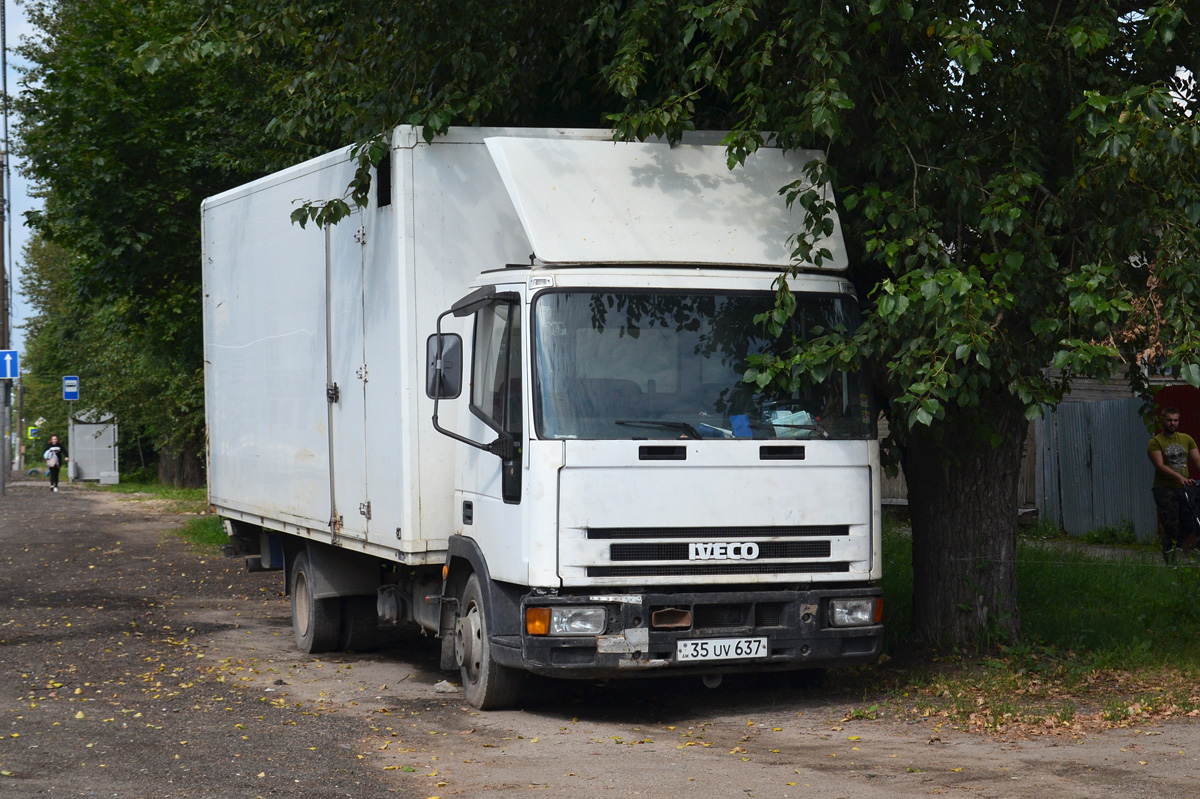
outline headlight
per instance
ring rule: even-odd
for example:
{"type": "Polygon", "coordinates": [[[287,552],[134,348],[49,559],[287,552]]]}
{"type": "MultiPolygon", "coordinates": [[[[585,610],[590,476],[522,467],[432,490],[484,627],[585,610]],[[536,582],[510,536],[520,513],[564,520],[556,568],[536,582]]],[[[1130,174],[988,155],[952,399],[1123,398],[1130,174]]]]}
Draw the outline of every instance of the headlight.
{"type": "Polygon", "coordinates": [[[836,627],[866,626],[878,623],[877,618],[877,609],[881,610],[882,602],[874,598],[862,598],[860,599],[835,599],[830,601],[830,623],[836,627]]]}
{"type": "Polygon", "coordinates": [[[553,635],[571,636],[580,635],[599,635],[605,631],[606,623],[606,610],[602,607],[589,607],[561,606],[550,608],[548,634],[553,635]]]}
{"type": "Polygon", "coordinates": [[[577,607],[566,606],[551,608],[550,635],[596,635],[601,634],[605,631],[606,623],[606,610],[602,607],[577,607]]]}
{"type": "Polygon", "coordinates": [[[606,610],[602,607],[585,607],[562,606],[558,607],[531,607],[526,609],[526,632],[530,635],[554,635],[569,636],[602,634],[606,627],[606,610]]]}

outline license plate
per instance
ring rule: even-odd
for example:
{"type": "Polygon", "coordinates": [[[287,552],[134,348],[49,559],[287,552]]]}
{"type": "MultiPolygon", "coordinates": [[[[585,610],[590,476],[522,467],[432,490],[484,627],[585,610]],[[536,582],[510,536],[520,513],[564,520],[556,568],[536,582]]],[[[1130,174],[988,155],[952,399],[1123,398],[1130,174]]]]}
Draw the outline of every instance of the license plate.
{"type": "Polygon", "coordinates": [[[678,640],[676,647],[676,661],[684,661],[722,660],[761,657],[768,655],[767,637],[749,638],[700,639],[678,640]]]}

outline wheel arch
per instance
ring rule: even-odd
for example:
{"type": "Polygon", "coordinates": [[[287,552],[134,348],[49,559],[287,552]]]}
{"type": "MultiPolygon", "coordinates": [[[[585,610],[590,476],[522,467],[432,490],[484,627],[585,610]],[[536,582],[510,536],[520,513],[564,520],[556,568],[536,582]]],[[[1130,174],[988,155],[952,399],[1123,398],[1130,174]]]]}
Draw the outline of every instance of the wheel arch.
{"type": "Polygon", "coordinates": [[[376,595],[381,582],[381,572],[380,561],[373,556],[314,541],[299,539],[289,536],[290,544],[284,547],[287,572],[286,586],[289,595],[292,589],[292,574],[294,561],[300,552],[306,552],[313,578],[313,599],[320,599],[343,596],[376,595]]]}
{"type": "Polygon", "coordinates": [[[450,537],[447,549],[447,570],[442,589],[442,602],[441,628],[443,637],[442,668],[454,668],[452,639],[458,601],[471,574],[477,574],[482,597],[483,609],[489,620],[489,637],[492,641],[495,660],[502,665],[522,668],[521,643],[522,626],[520,613],[521,599],[526,590],[519,586],[493,581],[490,576],[486,560],[477,542],[472,538],[462,535],[450,537]]]}

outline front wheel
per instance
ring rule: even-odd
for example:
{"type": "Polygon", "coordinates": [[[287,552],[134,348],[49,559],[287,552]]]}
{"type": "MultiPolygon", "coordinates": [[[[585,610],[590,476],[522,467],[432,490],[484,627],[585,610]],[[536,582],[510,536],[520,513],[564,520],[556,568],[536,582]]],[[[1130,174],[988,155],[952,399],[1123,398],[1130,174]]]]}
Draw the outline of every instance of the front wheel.
{"type": "Polygon", "coordinates": [[[307,553],[302,551],[296,558],[293,565],[291,579],[291,603],[293,627],[298,648],[308,654],[330,651],[337,648],[341,629],[341,597],[318,599],[314,597],[314,572],[307,553]]]}
{"type": "Polygon", "coordinates": [[[477,575],[473,574],[467,580],[461,597],[459,615],[456,625],[455,647],[457,660],[461,667],[461,676],[466,698],[469,704],[482,710],[506,709],[513,706],[519,697],[522,674],[517,670],[497,664],[490,655],[489,624],[483,602],[483,596],[477,575]]]}

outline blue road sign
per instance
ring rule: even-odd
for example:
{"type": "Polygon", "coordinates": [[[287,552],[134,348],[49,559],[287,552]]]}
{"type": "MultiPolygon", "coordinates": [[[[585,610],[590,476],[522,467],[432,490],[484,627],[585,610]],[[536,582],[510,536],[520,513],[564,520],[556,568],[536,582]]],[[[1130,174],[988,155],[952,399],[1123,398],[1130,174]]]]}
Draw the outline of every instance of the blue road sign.
{"type": "Polygon", "coordinates": [[[62,399],[68,401],[77,401],[79,398],[79,380],[78,376],[63,376],[63,390],[62,399]]]}
{"type": "Polygon", "coordinates": [[[20,376],[19,365],[19,355],[18,351],[12,350],[0,350],[0,379],[15,379],[20,376]]]}

